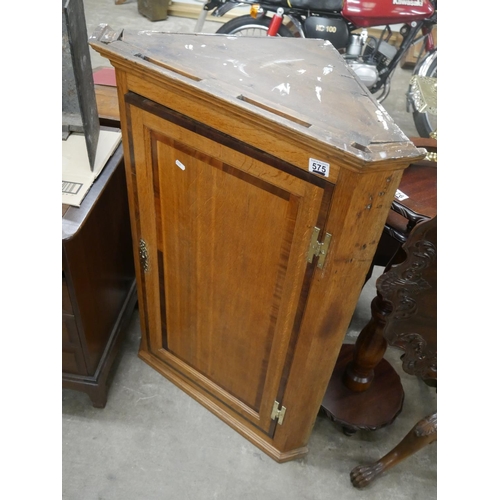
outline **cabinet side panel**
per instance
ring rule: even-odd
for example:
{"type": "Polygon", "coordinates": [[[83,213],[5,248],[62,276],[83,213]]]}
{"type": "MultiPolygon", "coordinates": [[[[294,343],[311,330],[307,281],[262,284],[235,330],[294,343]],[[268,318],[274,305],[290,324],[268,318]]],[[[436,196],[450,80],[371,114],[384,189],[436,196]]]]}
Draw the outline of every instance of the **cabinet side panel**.
{"type": "Polygon", "coordinates": [[[124,165],[121,161],[100,194],[80,231],[72,238],[65,242],[65,250],[69,264],[74,293],[78,307],[78,318],[82,326],[80,333],[88,355],[88,368],[91,373],[95,372],[109,340],[119,313],[124,304],[134,280],[131,233],[129,220],[124,165]]]}

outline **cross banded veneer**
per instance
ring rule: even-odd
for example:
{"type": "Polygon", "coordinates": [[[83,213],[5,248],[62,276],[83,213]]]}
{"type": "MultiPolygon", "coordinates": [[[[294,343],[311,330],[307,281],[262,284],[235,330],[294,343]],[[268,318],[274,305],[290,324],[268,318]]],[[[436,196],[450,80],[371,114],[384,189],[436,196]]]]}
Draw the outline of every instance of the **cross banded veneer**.
{"type": "Polygon", "coordinates": [[[371,96],[329,43],[308,39],[259,39],[229,36],[116,31],[103,24],[91,38],[91,46],[115,66],[126,163],[142,333],[139,357],[280,463],[307,454],[307,442],[403,170],[425,153],[415,147],[371,96]]]}

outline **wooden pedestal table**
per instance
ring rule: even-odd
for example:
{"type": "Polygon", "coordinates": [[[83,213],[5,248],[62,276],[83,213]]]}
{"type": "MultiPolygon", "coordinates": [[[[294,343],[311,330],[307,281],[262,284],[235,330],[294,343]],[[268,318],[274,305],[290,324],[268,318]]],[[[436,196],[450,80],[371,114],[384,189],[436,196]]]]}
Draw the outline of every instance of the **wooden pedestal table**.
{"type": "Polygon", "coordinates": [[[90,45],[115,66],[131,211],[142,335],[139,357],[278,462],[303,456],[340,348],[404,169],[426,153],[413,145],[367,91],[334,48],[321,40],[270,37],[262,38],[115,30],[102,25],[91,38],[90,45]]]}
{"type": "MultiPolygon", "coordinates": [[[[392,267],[377,280],[377,296],[372,304],[375,312],[373,328],[366,331],[364,337],[368,342],[365,350],[361,349],[355,354],[353,363],[346,371],[346,380],[353,389],[362,388],[369,384],[371,374],[366,369],[369,363],[374,361],[377,354],[381,354],[383,342],[376,340],[382,335],[384,341],[403,350],[402,365],[405,372],[418,377],[430,386],[437,387],[437,217],[417,224],[407,241],[403,246],[405,257],[402,262],[392,267]],[[366,356],[371,351],[372,356],[366,356]]],[[[357,487],[364,487],[384,472],[437,439],[437,413],[432,413],[420,420],[408,433],[399,444],[374,463],[359,465],[352,470],[350,475],[352,484],[357,487]]],[[[376,407],[376,403],[364,410],[370,412],[376,407]]]]}

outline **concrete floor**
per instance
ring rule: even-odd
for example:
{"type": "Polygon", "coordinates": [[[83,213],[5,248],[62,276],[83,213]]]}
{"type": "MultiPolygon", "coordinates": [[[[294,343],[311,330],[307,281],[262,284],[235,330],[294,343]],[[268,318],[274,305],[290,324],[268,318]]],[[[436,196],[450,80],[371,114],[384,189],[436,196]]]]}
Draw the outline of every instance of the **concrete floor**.
{"type": "MultiPolygon", "coordinates": [[[[436,409],[437,400],[435,391],[402,371],[398,350],[389,347],[386,357],[400,374],[406,395],[402,412],[392,425],[374,432],[359,432],[348,438],[326,417],[319,415],[311,436],[308,456],[283,464],[277,464],[211,413],[164,378],[137,357],[140,335],[138,313],[136,309],[115,366],[105,409],[94,409],[85,393],[62,390],[62,498],[66,500],[206,500],[210,499],[231,500],[269,499],[284,500],[318,500],[327,498],[364,500],[431,500],[437,497],[437,445],[430,445],[388,472],[364,490],[357,490],[350,485],[349,472],[354,466],[376,460],[397,444],[418,420],[436,409]]],[[[154,23],[139,15],[135,0],[116,6],[113,0],[84,0],[88,33],[103,21],[115,28],[148,29],[177,32],[192,32],[196,23],[194,19],[174,18],[154,23]]],[[[392,94],[383,105],[408,136],[416,135],[410,116],[404,109],[404,92],[411,73],[400,70],[393,84],[392,94]]],[[[376,267],[374,275],[364,288],[346,336],[346,342],[353,342],[370,317],[370,304],[375,292],[374,283],[382,270],[376,267]]],[[[93,67],[110,64],[91,50],[93,67]]],[[[221,24],[206,21],[203,32],[214,32],[221,24]]]]}

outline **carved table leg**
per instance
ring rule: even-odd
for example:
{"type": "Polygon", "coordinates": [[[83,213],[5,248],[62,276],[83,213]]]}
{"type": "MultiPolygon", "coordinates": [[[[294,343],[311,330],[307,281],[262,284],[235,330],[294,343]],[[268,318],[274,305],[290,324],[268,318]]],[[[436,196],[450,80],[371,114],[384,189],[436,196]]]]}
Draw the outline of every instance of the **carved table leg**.
{"type": "Polygon", "coordinates": [[[413,454],[429,444],[437,440],[437,413],[420,420],[398,445],[378,461],[368,465],[360,465],[356,467],[351,471],[350,476],[353,486],[360,488],[366,486],[385,471],[393,467],[409,456],[413,454]]]}

